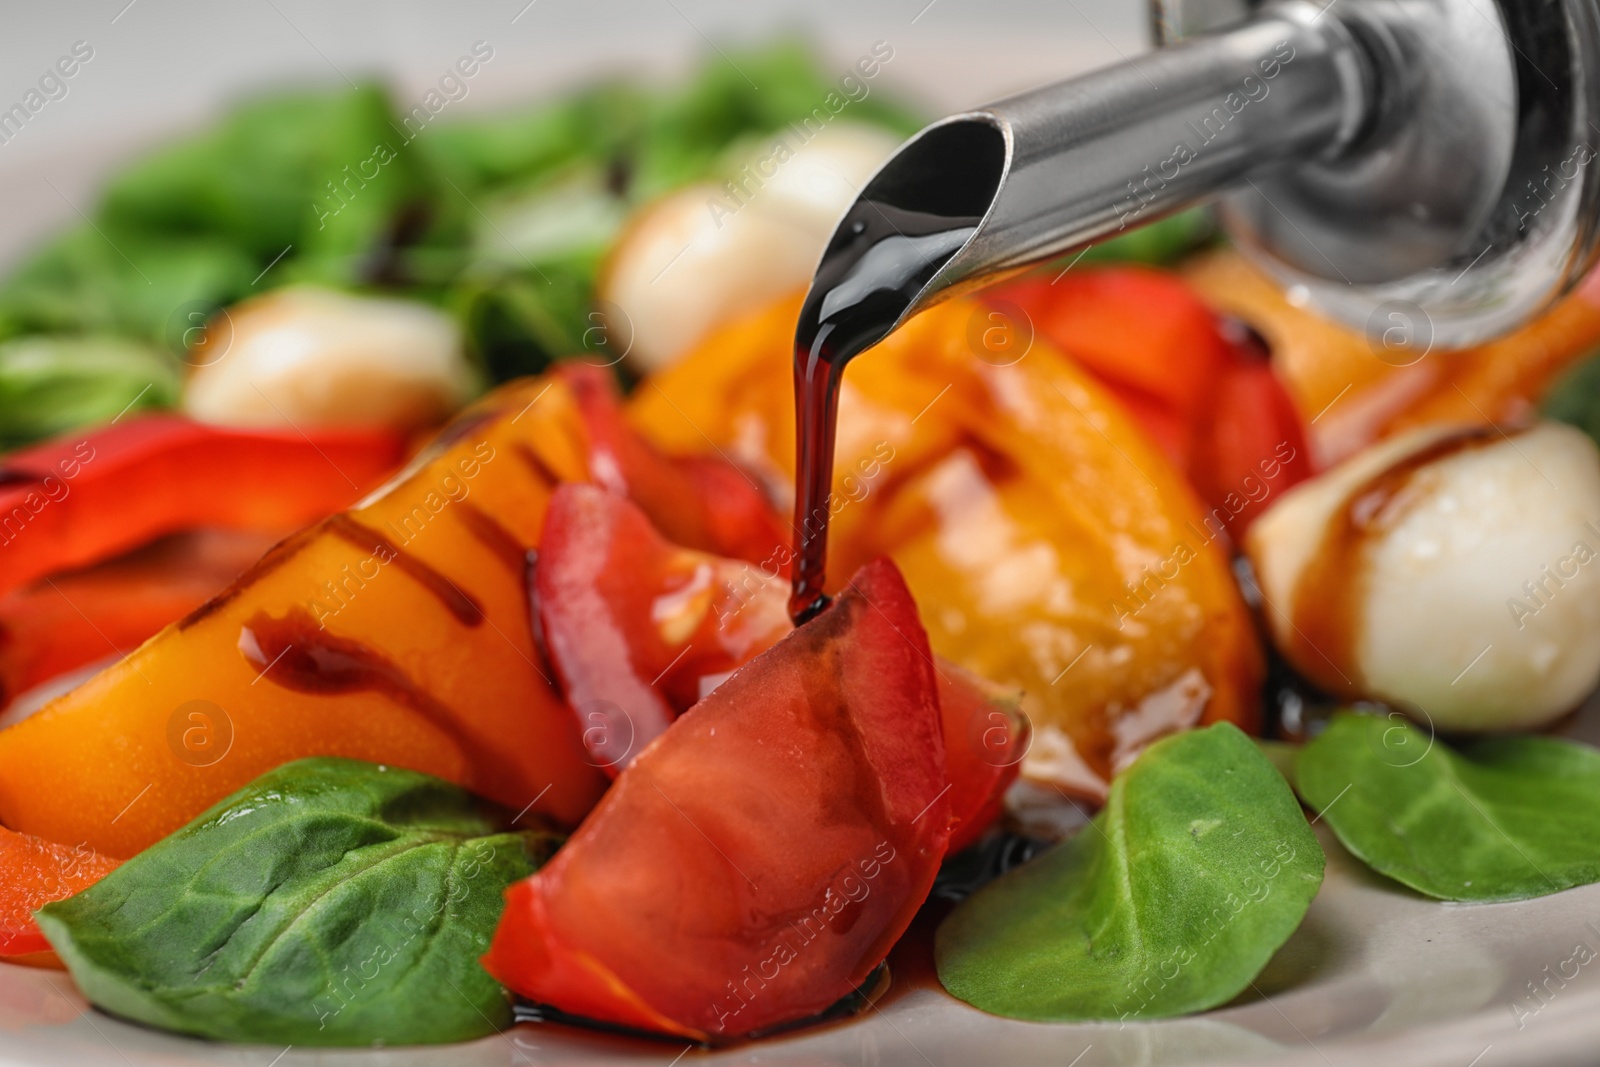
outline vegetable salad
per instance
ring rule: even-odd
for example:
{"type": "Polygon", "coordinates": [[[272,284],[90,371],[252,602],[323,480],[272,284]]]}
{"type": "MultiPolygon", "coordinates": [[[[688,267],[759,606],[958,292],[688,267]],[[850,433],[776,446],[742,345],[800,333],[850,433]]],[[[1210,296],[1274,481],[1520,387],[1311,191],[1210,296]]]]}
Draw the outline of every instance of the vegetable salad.
{"type": "Polygon", "coordinates": [[[398,112],[379,86],[268,96],[132,163],[110,181],[91,221],[57,236],[0,283],[0,965],[64,968],[96,1009],[161,1030],[221,1041],[358,1046],[466,1042],[526,1021],[714,1045],[762,1038],[863,1010],[897,980],[885,960],[922,938],[948,997],[999,1016],[1043,1022],[1132,1021],[1211,1011],[1237,998],[1300,927],[1336,848],[1405,890],[1460,904],[1521,900],[1600,880],[1600,756],[1547,732],[1600,687],[1599,285],[1591,280],[1516,334],[1468,352],[1398,356],[1291,303],[1217,237],[1205,212],[1164,220],[1061,264],[925,311],[849,367],[826,514],[796,515],[792,341],[804,287],[836,220],[917,117],[888,99],[894,49],[881,41],[841,81],[793,43],[749,52],[710,66],[676,89],[614,81],[506,113],[398,112]],[[797,626],[786,609],[798,533],[828,521],[832,603],[797,626]]]}

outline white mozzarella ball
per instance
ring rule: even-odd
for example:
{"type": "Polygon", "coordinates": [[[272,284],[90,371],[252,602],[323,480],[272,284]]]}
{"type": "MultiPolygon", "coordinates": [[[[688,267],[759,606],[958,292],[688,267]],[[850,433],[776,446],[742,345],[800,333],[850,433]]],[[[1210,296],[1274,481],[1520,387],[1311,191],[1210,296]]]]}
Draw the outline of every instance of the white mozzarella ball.
{"type": "Polygon", "coordinates": [[[758,178],[768,169],[774,171],[750,200],[751,206],[799,225],[823,238],[817,247],[817,257],[847,208],[852,204],[868,180],[902,143],[900,138],[877,127],[859,124],[839,123],[823,128],[809,141],[797,148],[792,159],[763,167],[771,152],[761,151],[749,166],[758,178]]]}
{"type": "Polygon", "coordinates": [[[1569,426],[1546,424],[1508,435],[1432,427],[1379,444],[1287,494],[1257,521],[1247,538],[1276,642],[1296,666],[1314,677],[1338,676],[1334,689],[1393,703],[1446,730],[1488,731],[1539,727],[1573,707],[1600,683],[1600,453],[1588,437],[1569,426]],[[1347,640],[1318,648],[1319,612],[1345,613],[1347,640]],[[1342,573],[1319,567],[1330,551],[1349,564],[1342,573]],[[1363,533],[1352,542],[1347,533],[1352,515],[1363,533]]]}
{"type": "Polygon", "coordinates": [[[265,427],[387,426],[408,430],[434,424],[461,405],[470,394],[473,378],[455,322],[433,308],[414,302],[358,296],[308,286],[287,288],[245,302],[218,314],[207,327],[205,344],[193,352],[195,367],[184,388],[184,408],[193,418],[214,424],[265,427]]]}
{"type": "Polygon", "coordinates": [[[744,311],[755,309],[798,286],[814,267],[821,248],[809,231],[749,209],[723,217],[714,212],[720,194],[716,187],[704,184],[686,187],[657,200],[631,222],[602,273],[597,296],[624,320],[623,330],[632,338],[626,358],[643,373],[659,370],[676,362],[713,328],[744,311]]]}
{"type": "Polygon", "coordinates": [[[868,178],[899,144],[894,137],[874,128],[840,124],[826,127],[801,146],[792,130],[775,136],[725,184],[705,182],[670,193],[645,208],[630,223],[609,256],[600,278],[598,297],[625,315],[633,341],[627,357],[643,372],[659,370],[677,361],[716,327],[808,284],[835,226],[868,178]]]}

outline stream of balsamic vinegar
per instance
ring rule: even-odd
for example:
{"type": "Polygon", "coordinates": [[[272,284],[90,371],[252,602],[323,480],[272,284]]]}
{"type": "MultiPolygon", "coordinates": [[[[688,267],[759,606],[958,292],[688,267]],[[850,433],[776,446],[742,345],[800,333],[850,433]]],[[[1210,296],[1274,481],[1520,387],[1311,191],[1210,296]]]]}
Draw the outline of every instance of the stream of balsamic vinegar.
{"type": "Polygon", "coordinates": [[[919,292],[975,231],[980,218],[916,211],[865,198],[852,207],[827,250],[803,308],[797,330],[794,359],[797,441],[796,527],[798,540],[790,614],[797,626],[827,606],[824,581],[839,390],[843,369],[848,361],[884,338],[919,292]]]}
{"type": "Polygon", "coordinates": [[[796,550],[789,614],[798,626],[826,608],[825,570],[839,392],[844,367],[851,359],[885,338],[932,280],[973,236],[994,201],[1006,166],[1008,149],[1003,135],[994,127],[977,121],[947,123],[924,132],[897,153],[875,176],[836,230],[822,258],[797,324],[793,365],[796,411],[796,550]]]}

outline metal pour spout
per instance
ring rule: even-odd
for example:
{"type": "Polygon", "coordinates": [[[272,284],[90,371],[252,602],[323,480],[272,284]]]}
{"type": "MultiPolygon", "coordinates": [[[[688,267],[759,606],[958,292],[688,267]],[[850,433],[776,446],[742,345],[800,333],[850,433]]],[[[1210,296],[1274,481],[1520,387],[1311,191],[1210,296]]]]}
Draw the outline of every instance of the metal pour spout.
{"type": "Polygon", "coordinates": [[[945,213],[982,218],[975,231],[906,306],[900,322],[930,305],[1198,203],[1222,196],[1225,221],[1239,246],[1300,297],[1353,325],[1388,329],[1397,310],[1428,344],[1461,345],[1511,330],[1576,283],[1600,255],[1600,176],[1588,165],[1600,151],[1600,9],[1593,0],[1502,0],[1500,7],[1478,0],[1273,0],[1234,22],[1113,67],[940,120],[910,139],[867,184],[859,200],[912,207],[937,202],[945,213]]]}

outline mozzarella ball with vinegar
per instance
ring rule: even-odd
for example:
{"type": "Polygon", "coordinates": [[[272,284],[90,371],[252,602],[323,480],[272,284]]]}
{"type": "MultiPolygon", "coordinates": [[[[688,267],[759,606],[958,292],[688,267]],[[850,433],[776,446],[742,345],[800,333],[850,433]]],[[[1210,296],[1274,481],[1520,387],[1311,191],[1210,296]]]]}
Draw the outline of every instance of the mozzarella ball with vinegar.
{"type": "Polygon", "coordinates": [[[1259,580],[1275,642],[1297,669],[1337,696],[1389,702],[1446,731],[1494,731],[1539,727],[1574,707],[1600,683],[1600,453],[1586,435],[1562,424],[1503,433],[1493,428],[1426,428],[1379,444],[1283,496],[1251,529],[1247,548],[1259,580]]]}

